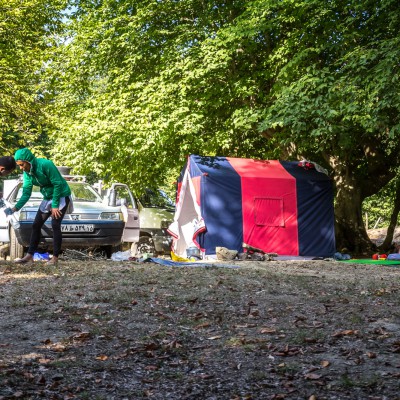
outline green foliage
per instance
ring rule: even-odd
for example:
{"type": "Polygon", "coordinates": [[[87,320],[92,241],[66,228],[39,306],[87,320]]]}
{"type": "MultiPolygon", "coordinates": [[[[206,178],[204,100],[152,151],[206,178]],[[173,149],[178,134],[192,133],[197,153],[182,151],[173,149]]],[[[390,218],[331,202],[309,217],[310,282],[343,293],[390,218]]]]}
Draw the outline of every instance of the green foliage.
{"type": "Polygon", "coordinates": [[[366,199],[363,203],[363,215],[368,215],[368,228],[371,229],[375,227],[380,228],[388,227],[394,206],[395,198],[395,181],[393,180],[386,186],[380,191],[376,194],[366,199]]]}
{"type": "Polygon", "coordinates": [[[287,132],[282,141],[289,138],[295,143],[299,151],[326,153],[346,159],[359,161],[365,151],[361,146],[371,141],[382,144],[382,150],[399,149],[394,139],[399,134],[399,67],[396,61],[400,55],[400,40],[398,33],[400,21],[396,1],[372,2],[311,1],[299,4],[291,10],[283,1],[279,15],[281,20],[294,21],[297,26],[273,57],[280,68],[272,90],[273,102],[264,110],[264,120],[261,125],[263,129],[279,127],[287,132]],[[290,60],[281,55],[293,53],[290,60]]]}
{"type": "Polygon", "coordinates": [[[70,26],[70,37],[60,49],[59,59],[52,62],[57,99],[54,110],[56,128],[54,132],[56,157],[85,173],[92,170],[105,177],[144,185],[164,182],[167,171],[181,166],[187,154],[192,153],[269,158],[307,156],[328,166],[331,155],[346,160],[355,160],[358,173],[365,174],[368,169],[367,150],[359,145],[372,142],[382,151],[397,152],[399,95],[398,64],[400,50],[398,32],[399,19],[395,2],[388,0],[379,4],[369,1],[355,2],[314,0],[305,2],[262,0],[229,2],[189,0],[160,2],[156,0],[118,1],[106,0],[100,3],[82,0],[75,2],[76,10],[70,26]]]}
{"type": "MultiPolygon", "coordinates": [[[[55,110],[59,129],[53,134],[57,144],[56,153],[67,163],[78,168],[83,174],[92,169],[103,176],[139,185],[153,185],[163,183],[169,170],[180,168],[189,153],[266,157],[269,142],[257,132],[258,116],[253,104],[259,83],[247,72],[248,64],[241,61],[256,55],[250,53],[243,55],[229,32],[218,37],[222,27],[234,25],[235,16],[244,10],[244,2],[236,1],[231,4],[197,1],[163,2],[155,1],[118,2],[104,1],[99,7],[83,1],[78,3],[78,11],[71,26],[72,39],[62,51],[57,69],[61,71],[56,82],[61,87],[55,110]]],[[[252,39],[247,30],[237,32],[251,47],[252,39]]]]}
{"type": "Polygon", "coordinates": [[[47,60],[52,47],[56,44],[56,37],[59,32],[63,9],[65,5],[62,0],[30,0],[22,2],[18,0],[0,0],[0,147],[8,153],[19,146],[32,145],[38,146],[38,142],[44,141],[46,136],[42,136],[43,128],[46,124],[46,117],[44,113],[44,107],[47,101],[47,92],[41,87],[43,67],[47,60]]]}

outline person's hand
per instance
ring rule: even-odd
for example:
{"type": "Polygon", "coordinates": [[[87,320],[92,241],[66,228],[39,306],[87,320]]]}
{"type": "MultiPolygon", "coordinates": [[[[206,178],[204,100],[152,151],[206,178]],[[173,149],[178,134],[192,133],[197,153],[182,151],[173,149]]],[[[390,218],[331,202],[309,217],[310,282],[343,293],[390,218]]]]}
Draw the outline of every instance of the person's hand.
{"type": "Polygon", "coordinates": [[[51,216],[53,219],[57,219],[61,217],[61,211],[57,208],[52,208],[51,211],[51,216]]]}
{"type": "Polygon", "coordinates": [[[10,207],[4,209],[4,214],[5,212],[6,216],[9,216],[13,214],[14,212],[12,208],[10,207]]]}

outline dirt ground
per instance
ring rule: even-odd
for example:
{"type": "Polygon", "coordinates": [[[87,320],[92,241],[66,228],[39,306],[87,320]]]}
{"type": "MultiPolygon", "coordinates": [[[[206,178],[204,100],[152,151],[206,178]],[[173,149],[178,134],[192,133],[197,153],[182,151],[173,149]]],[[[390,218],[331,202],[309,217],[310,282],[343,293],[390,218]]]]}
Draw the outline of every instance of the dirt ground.
{"type": "Polygon", "coordinates": [[[0,263],[0,399],[228,399],[232,400],[247,399],[400,399],[399,385],[400,371],[400,267],[351,264],[335,261],[241,261],[190,267],[167,267],[153,263],[117,262],[105,261],[63,261],[55,270],[36,262],[34,266],[16,266],[5,260],[0,263]]]}

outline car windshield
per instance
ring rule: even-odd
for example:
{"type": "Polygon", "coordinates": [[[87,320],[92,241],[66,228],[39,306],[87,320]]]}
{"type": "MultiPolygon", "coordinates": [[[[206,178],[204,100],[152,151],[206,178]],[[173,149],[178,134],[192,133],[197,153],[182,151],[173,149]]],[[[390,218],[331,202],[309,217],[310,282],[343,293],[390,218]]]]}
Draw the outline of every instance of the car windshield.
{"type": "MultiPolygon", "coordinates": [[[[76,182],[67,182],[71,189],[73,201],[88,202],[102,202],[102,198],[90,185],[86,183],[76,182]]],[[[30,200],[39,200],[43,198],[42,194],[40,192],[40,188],[37,186],[33,186],[32,194],[31,195],[30,200]]],[[[19,189],[16,198],[16,202],[20,199],[22,195],[22,185],[19,189]]]]}
{"type": "Polygon", "coordinates": [[[168,209],[176,207],[174,203],[163,190],[156,190],[146,189],[145,194],[140,197],[139,199],[143,207],[156,208],[166,208],[168,209]]]}

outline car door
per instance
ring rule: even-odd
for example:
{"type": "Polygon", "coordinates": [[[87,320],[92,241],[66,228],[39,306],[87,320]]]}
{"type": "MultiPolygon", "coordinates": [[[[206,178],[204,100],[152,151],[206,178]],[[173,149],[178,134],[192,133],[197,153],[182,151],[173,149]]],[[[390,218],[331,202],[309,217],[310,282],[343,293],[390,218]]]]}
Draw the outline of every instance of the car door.
{"type": "Polygon", "coordinates": [[[0,242],[4,242],[6,243],[10,241],[9,235],[9,231],[8,227],[9,223],[7,219],[5,212],[4,214],[4,210],[8,205],[9,207],[9,202],[1,204],[0,213],[0,242]]]}
{"type": "Polygon", "coordinates": [[[3,210],[7,207],[11,207],[12,205],[8,200],[11,193],[20,181],[19,179],[7,179],[9,180],[4,180],[3,185],[3,201],[2,208],[0,208],[0,242],[6,243],[10,242],[9,229],[9,222],[3,210]]]}
{"type": "Polygon", "coordinates": [[[124,242],[136,242],[139,240],[140,226],[139,213],[137,205],[135,200],[130,190],[127,185],[119,183],[113,183],[109,191],[109,205],[114,206],[119,206],[124,216],[125,224],[122,240],[124,242]]]}

